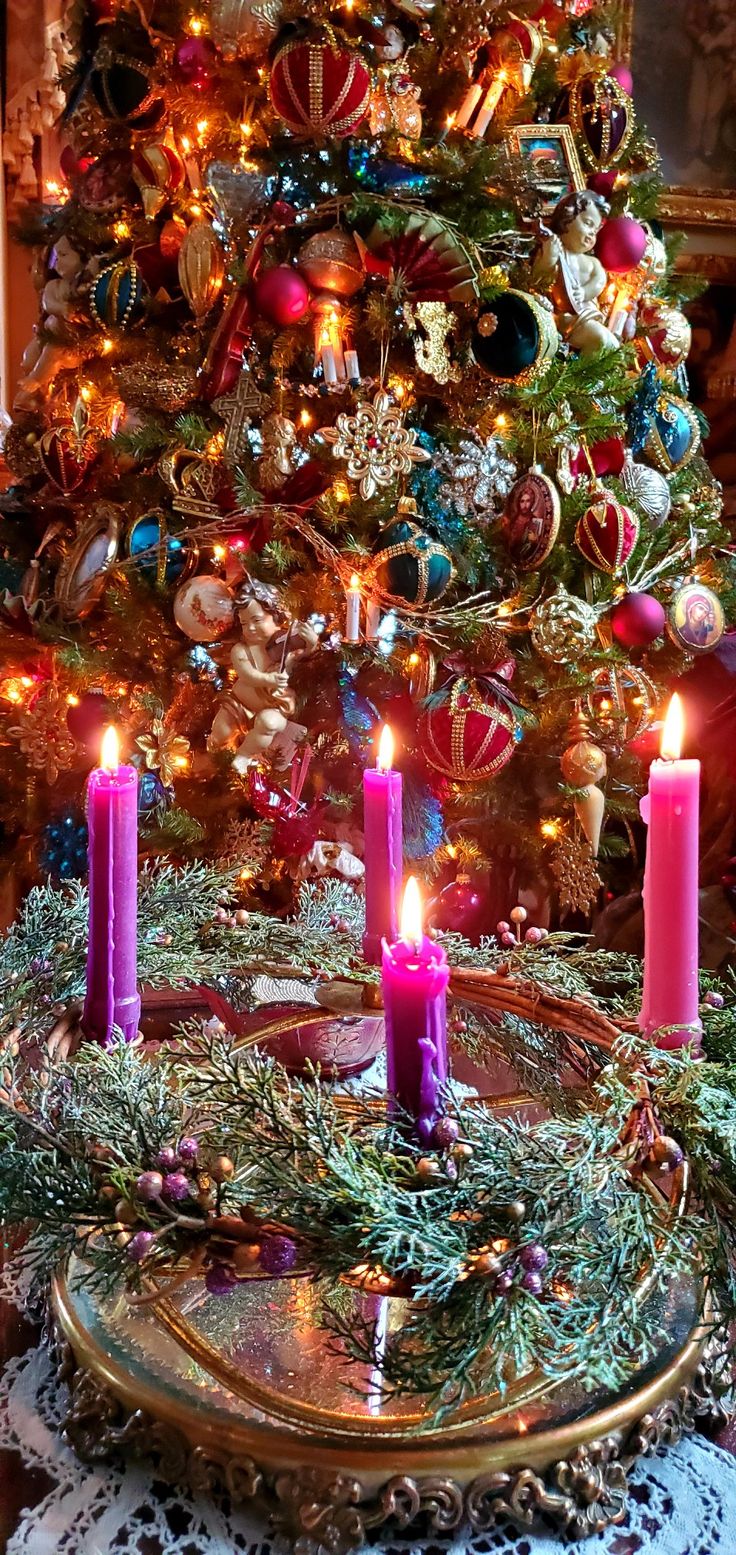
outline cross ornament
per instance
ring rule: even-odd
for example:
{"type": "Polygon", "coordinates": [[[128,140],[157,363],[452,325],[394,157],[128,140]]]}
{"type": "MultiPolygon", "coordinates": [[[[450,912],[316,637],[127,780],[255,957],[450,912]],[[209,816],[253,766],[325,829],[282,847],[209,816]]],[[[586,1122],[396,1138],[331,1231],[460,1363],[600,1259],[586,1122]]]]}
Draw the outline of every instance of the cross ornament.
{"type": "Polygon", "coordinates": [[[225,439],[223,451],[224,462],[231,469],[236,467],[243,448],[245,433],[252,423],[253,418],[261,414],[269,402],[267,396],[262,395],[256,387],[249,369],[243,368],[233,389],[212,402],[212,407],[225,423],[225,439]]]}

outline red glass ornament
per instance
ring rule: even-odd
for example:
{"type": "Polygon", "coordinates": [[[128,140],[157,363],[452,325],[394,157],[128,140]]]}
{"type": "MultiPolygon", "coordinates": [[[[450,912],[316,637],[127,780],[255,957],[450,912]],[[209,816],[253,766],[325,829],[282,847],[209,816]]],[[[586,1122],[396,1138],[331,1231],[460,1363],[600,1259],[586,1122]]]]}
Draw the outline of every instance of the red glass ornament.
{"type": "Polygon", "coordinates": [[[204,91],[211,87],[218,59],[217,49],[209,37],[201,35],[188,37],[182,40],[176,47],[174,53],[174,69],[180,80],[197,91],[204,91]]]}
{"type": "Polygon", "coordinates": [[[61,491],[66,495],[81,487],[97,454],[98,448],[96,439],[90,433],[78,435],[72,426],[63,426],[49,430],[38,443],[39,459],[46,476],[61,491]]]}
{"type": "Polygon", "coordinates": [[[645,593],[627,593],[614,607],[611,614],[611,628],[616,641],[625,649],[641,648],[650,645],[664,630],[666,622],[666,612],[660,602],[655,596],[645,593]]]}
{"type": "Polygon", "coordinates": [[[299,134],[308,132],[341,138],[353,133],[366,115],[371,95],[371,76],[368,66],[357,52],[330,41],[314,42],[292,39],[279,50],[273,63],[270,80],[270,91],[273,107],[290,129],[299,134]]]}
{"type": "Polygon", "coordinates": [[[454,782],[471,782],[492,776],[508,763],[514,753],[517,724],[512,711],[489,682],[459,676],[447,684],[446,699],[430,707],[421,720],[419,732],[425,758],[430,766],[454,782]]]}
{"type": "Polygon", "coordinates": [[[305,315],[309,307],[310,296],[307,284],[297,271],[288,266],[284,265],[262,271],[254,285],[253,297],[256,308],[270,322],[282,328],[298,323],[305,315]]]}
{"type": "Polygon", "coordinates": [[[619,571],[630,557],[639,538],[639,520],[633,511],[605,492],[601,492],[578,522],[575,533],[575,541],[584,558],[596,569],[613,575],[619,571]]]}
{"type": "Polygon", "coordinates": [[[618,61],[608,66],[608,74],[614,78],[622,88],[629,96],[633,95],[634,84],[632,72],[627,64],[622,61],[618,61]]]}
{"type": "Polygon", "coordinates": [[[462,933],[469,939],[477,926],[485,905],[484,897],[471,883],[469,875],[459,875],[456,880],[446,885],[430,903],[428,909],[428,922],[431,928],[442,931],[462,933]]]}
{"type": "Polygon", "coordinates": [[[618,174],[616,169],[606,171],[600,171],[589,174],[586,180],[586,185],[591,191],[600,195],[605,199],[609,200],[613,191],[618,174]]]}
{"type": "Polygon", "coordinates": [[[112,705],[104,692],[92,691],[83,694],[75,704],[69,706],[67,714],[67,726],[71,735],[79,744],[89,748],[94,746],[94,754],[98,756],[100,739],[105,726],[111,722],[112,705]]]}
{"type": "Polygon", "coordinates": [[[648,235],[644,227],[637,221],[630,217],[622,215],[610,218],[604,222],[599,232],[596,244],[596,255],[607,271],[615,273],[625,273],[639,264],[644,255],[647,245],[648,235]]]}

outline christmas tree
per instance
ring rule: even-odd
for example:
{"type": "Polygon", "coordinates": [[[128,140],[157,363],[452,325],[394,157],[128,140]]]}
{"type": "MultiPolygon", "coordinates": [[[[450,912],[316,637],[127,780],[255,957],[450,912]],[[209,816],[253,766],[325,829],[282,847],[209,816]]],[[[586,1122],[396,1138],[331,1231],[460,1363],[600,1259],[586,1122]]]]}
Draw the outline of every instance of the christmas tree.
{"type": "Polygon", "coordinates": [[[22,873],[70,878],[84,871],[83,781],[111,720],[139,769],[143,851],[189,860],[224,857],[239,865],[244,901],[288,908],[297,878],[328,872],[361,879],[361,778],[380,724],[391,723],[404,780],[404,851],[436,889],[435,924],[478,933],[534,886],[542,912],[590,914],[602,884],[630,880],[643,765],[667,684],[719,640],[735,589],[716,485],[700,452],[702,421],[687,400],[684,277],[673,273],[674,246],[657,223],[657,151],[635,114],[630,74],[618,57],[614,9],[568,0],[500,5],[490,0],[201,0],[77,0],[69,22],[76,59],[65,86],[61,193],[22,217],[20,237],[36,247],[40,310],[4,452],[10,483],[2,502],[4,846],[22,873]]]}

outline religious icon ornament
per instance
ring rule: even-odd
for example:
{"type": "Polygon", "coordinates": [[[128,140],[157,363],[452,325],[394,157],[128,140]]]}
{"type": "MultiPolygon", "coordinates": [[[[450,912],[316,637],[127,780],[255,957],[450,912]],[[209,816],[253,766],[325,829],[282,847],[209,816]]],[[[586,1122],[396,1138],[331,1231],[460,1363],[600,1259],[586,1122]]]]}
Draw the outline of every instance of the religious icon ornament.
{"type": "Polygon", "coordinates": [[[669,608],[667,630],[674,643],[686,653],[698,655],[712,651],[719,644],[725,629],[725,618],[722,604],[713,591],[700,581],[691,579],[674,594],[669,608]]]}
{"type": "Polygon", "coordinates": [[[334,427],[321,429],[320,436],[332,445],[333,457],[347,461],[347,476],[359,483],[360,496],[367,500],[374,496],[379,488],[392,485],[401,475],[409,475],[415,463],[429,461],[430,453],[416,443],[417,431],[404,425],[400,408],[393,404],[388,393],[380,389],[371,403],[361,403],[354,413],[343,412],[338,417],[334,427]]]}
{"type": "Polygon", "coordinates": [[[536,571],[549,556],[557,539],[560,523],[560,498],[553,481],[535,464],[513,484],[507,500],[503,522],[505,542],[513,563],[522,572],[536,571]]]}

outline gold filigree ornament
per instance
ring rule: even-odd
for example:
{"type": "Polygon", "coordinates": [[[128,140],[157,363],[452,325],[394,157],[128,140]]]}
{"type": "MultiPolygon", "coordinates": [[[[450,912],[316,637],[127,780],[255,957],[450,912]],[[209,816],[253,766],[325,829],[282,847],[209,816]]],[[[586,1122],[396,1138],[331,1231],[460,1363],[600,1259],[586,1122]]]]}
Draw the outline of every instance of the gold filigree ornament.
{"type": "Polygon", "coordinates": [[[557,889],[561,914],[577,911],[589,915],[595,903],[602,881],[596,868],[590,843],[582,834],[573,829],[567,829],[560,832],[556,842],[551,866],[557,889]]]}
{"type": "Polygon", "coordinates": [[[462,375],[459,365],[453,363],[447,342],[457,323],[456,316],[443,301],[433,300],[404,305],[404,318],[412,334],[414,351],[417,367],[434,378],[437,383],[459,382],[462,375]]]}
{"type": "Polygon", "coordinates": [[[189,764],[191,746],[188,739],[166,728],[162,720],[157,718],[153,721],[150,732],[138,737],[136,743],[143,754],[146,768],[158,773],[163,784],[168,788],[189,764]]]}
{"type": "Polygon", "coordinates": [[[49,681],[44,684],[18,715],[18,722],[7,731],[18,742],[21,750],[35,770],[43,773],[49,786],[55,784],[61,772],[71,768],[76,752],[76,744],[67,727],[67,703],[56,682],[49,681]]]}
{"type": "Polygon", "coordinates": [[[416,443],[417,431],[403,424],[401,409],[392,402],[388,393],[380,389],[371,403],[361,403],[353,414],[345,412],[338,415],[335,427],[322,429],[320,436],[332,446],[333,458],[346,460],[348,477],[358,482],[361,497],[365,500],[372,498],[380,487],[391,486],[400,476],[409,474],[414,464],[429,461],[430,454],[416,443]]]}

